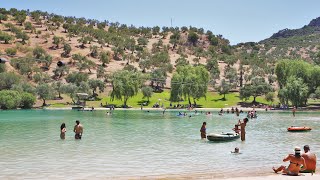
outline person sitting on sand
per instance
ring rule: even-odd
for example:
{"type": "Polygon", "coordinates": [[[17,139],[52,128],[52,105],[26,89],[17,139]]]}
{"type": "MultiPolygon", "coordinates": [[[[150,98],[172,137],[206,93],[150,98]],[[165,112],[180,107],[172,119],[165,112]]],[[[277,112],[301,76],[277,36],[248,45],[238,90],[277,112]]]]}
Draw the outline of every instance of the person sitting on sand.
{"type": "Polygon", "coordinates": [[[292,176],[297,176],[299,175],[299,171],[303,171],[306,170],[306,166],[305,159],[301,156],[300,152],[300,148],[298,147],[294,148],[295,154],[289,154],[285,159],[284,157],[283,162],[290,161],[290,163],[288,167],[284,166],[281,166],[278,168],[277,169],[273,167],[274,172],[277,173],[280,171],[282,171],[284,174],[292,176]],[[303,168],[301,168],[301,165],[303,165],[303,168]]]}
{"type": "Polygon", "coordinates": [[[302,171],[301,169],[300,172],[303,173],[315,173],[316,167],[316,162],[317,158],[315,154],[310,152],[310,147],[307,145],[305,145],[304,148],[304,154],[303,152],[302,156],[305,160],[305,162],[307,166],[306,165],[306,170],[302,171]]]}
{"type": "Polygon", "coordinates": [[[203,124],[200,130],[201,134],[201,139],[206,139],[206,122],[203,122],[203,124]]]}

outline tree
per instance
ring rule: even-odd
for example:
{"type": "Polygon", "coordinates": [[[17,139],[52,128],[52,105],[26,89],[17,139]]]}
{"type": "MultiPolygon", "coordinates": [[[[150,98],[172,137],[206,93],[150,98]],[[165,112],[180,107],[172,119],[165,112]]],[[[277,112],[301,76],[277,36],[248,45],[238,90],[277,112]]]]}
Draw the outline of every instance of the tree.
{"type": "Polygon", "coordinates": [[[147,98],[147,102],[149,103],[149,98],[151,98],[153,93],[153,89],[149,86],[145,86],[141,88],[142,94],[143,94],[143,98],[147,98]]]}
{"type": "Polygon", "coordinates": [[[24,44],[25,44],[25,41],[29,39],[29,36],[24,32],[20,31],[16,33],[16,37],[17,39],[21,39],[21,43],[24,44]]]}
{"type": "Polygon", "coordinates": [[[17,91],[7,90],[3,90],[1,91],[0,92],[0,105],[1,109],[15,109],[19,107],[21,102],[21,97],[19,92],[17,91]]]}
{"type": "Polygon", "coordinates": [[[188,40],[191,44],[192,43],[193,46],[197,46],[196,45],[198,41],[198,37],[199,38],[197,34],[195,32],[191,31],[190,30],[188,36],[188,40]]]}
{"type": "Polygon", "coordinates": [[[92,89],[92,92],[93,96],[97,96],[97,93],[96,95],[97,88],[99,88],[99,92],[101,93],[104,92],[105,85],[104,82],[98,79],[89,79],[88,83],[90,88],[92,89]]]}
{"type": "Polygon", "coordinates": [[[179,66],[176,71],[173,75],[171,82],[171,89],[170,100],[173,101],[180,101],[182,97],[187,98],[188,98],[189,103],[191,106],[191,97],[193,97],[194,101],[200,98],[201,97],[205,97],[209,80],[209,75],[207,70],[202,66],[198,66],[194,67],[189,65],[185,66],[179,66]]]}
{"type": "Polygon", "coordinates": [[[12,42],[14,39],[14,37],[4,32],[0,31],[0,41],[4,41],[5,44],[9,44],[11,40],[12,42]]]}
{"type": "Polygon", "coordinates": [[[8,17],[6,16],[8,15],[4,14],[0,13],[0,22],[1,24],[3,20],[6,21],[8,17]]]}
{"type": "Polygon", "coordinates": [[[40,46],[36,46],[33,50],[33,56],[38,59],[39,59],[44,56],[46,55],[46,51],[41,47],[40,46]]]}
{"type": "Polygon", "coordinates": [[[138,44],[142,46],[146,46],[148,43],[148,39],[143,37],[139,37],[137,41],[138,41],[138,44]]]}
{"type": "Polygon", "coordinates": [[[139,88],[141,87],[144,82],[144,80],[141,73],[137,72],[128,71],[124,70],[125,71],[117,71],[113,74],[112,79],[112,85],[113,89],[111,93],[111,98],[112,100],[117,99],[122,100],[123,98],[124,106],[124,107],[128,107],[127,102],[129,98],[135,96],[138,92],[139,88]]]}
{"type": "Polygon", "coordinates": [[[56,48],[59,48],[59,44],[63,42],[64,41],[63,37],[54,36],[53,39],[53,44],[57,45],[56,46],[56,48]]]}
{"type": "Polygon", "coordinates": [[[98,55],[98,47],[95,45],[91,46],[90,47],[90,52],[91,50],[90,55],[91,57],[96,58],[98,55]]]}
{"type": "Polygon", "coordinates": [[[290,101],[292,104],[293,105],[297,107],[304,105],[306,105],[307,100],[308,96],[308,88],[307,84],[305,84],[301,78],[297,78],[297,77],[292,76],[290,77],[289,77],[285,87],[283,88],[281,93],[279,93],[282,98],[284,98],[290,101]]]}
{"type": "Polygon", "coordinates": [[[23,25],[25,26],[25,30],[33,30],[34,28],[31,23],[32,22],[27,22],[23,25]]]}
{"type": "Polygon", "coordinates": [[[64,42],[64,47],[63,48],[64,52],[62,54],[63,57],[69,57],[70,53],[72,49],[70,45],[71,44],[65,43],[64,42]]]}
{"type": "Polygon", "coordinates": [[[43,105],[41,106],[46,106],[47,104],[46,105],[46,100],[50,99],[54,97],[54,93],[53,93],[54,91],[52,87],[48,84],[44,83],[45,84],[41,84],[36,87],[36,91],[39,97],[39,98],[43,100],[43,105]]]}
{"type": "Polygon", "coordinates": [[[77,97],[76,92],[77,94],[79,90],[78,86],[72,83],[68,83],[70,84],[66,84],[61,87],[62,88],[64,93],[68,94],[71,99],[74,105],[76,103],[75,100],[77,97]]]}
{"type": "Polygon", "coordinates": [[[70,74],[66,77],[66,81],[69,83],[74,83],[79,86],[81,82],[85,82],[88,81],[89,77],[88,74],[79,72],[74,72],[70,74]]]}
{"type": "Polygon", "coordinates": [[[59,99],[63,99],[63,96],[62,98],[61,93],[65,92],[64,91],[63,85],[64,85],[61,81],[57,81],[53,83],[52,86],[54,90],[58,93],[58,97],[59,99]]]}
{"type": "Polygon", "coordinates": [[[20,107],[24,109],[28,109],[33,108],[31,107],[35,104],[36,98],[33,94],[25,92],[24,91],[21,95],[21,98],[20,107]]]}
{"type": "Polygon", "coordinates": [[[249,99],[250,96],[253,96],[254,98],[253,103],[256,103],[256,97],[260,96],[265,95],[268,93],[273,91],[272,87],[267,83],[265,81],[263,77],[255,77],[251,79],[251,83],[247,84],[246,84],[241,88],[240,89],[240,98],[243,99],[249,99]]]}
{"type": "Polygon", "coordinates": [[[220,84],[217,88],[216,86],[216,90],[220,93],[218,94],[225,96],[221,99],[223,100],[227,100],[226,99],[225,95],[230,93],[228,92],[231,90],[231,86],[230,82],[229,82],[224,79],[222,79],[220,84]]]}
{"type": "Polygon", "coordinates": [[[320,99],[320,86],[316,88],[315,95],[317,99],[320,99]]]}
{"type": "Polygon", "coordinates": [[[103,66],[98,66],[96,76],[97,74],[97,78],[101,78],[105,77],[106,70],[105,70],[103,66]]]}
{"type": "Polygon", "coordinates": [[[272,92],[270,92],[265,95],[265,100],[268,102],[273,102],[274,100],[274,93],[272,92]]]}
{"type": "Polygon", "coordinates": [[[18,75],[12,72],[3,72],[5,73],[0,73],[0,91],[3,90],[7,90],[12,88],[14,84],[19,84],[21,80],[21,77],[18,75]]]}

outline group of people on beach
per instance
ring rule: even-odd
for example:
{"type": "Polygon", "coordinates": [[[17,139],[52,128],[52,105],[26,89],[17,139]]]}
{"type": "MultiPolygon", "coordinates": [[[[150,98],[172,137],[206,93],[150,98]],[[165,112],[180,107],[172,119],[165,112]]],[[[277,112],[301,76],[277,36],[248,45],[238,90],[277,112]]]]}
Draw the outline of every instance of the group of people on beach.
{"type": "MultiPolygon", "coordinates": [[[[294,148],[295,153],[287,155],[283,160],[283,162],[287,162],[288,161],[290,162],[289,166],[281,166],[277,168],[274,167],[272,168],[275,173],[281,172],[287,175],[296,176],[298,176],[300,172],[301,173],[315,173],[316,167],[316,162],[317,158],[315,154],[310,152],[310,148],[309,145],[305,145],[303,149],[304,149],[304,153],[302,155],[300,151],[301,151],[299,147],[294,148]]],[[[249,121],[248,118],[244,118],[243,121],[238,120],[238,122],[233,129],[236,133],[240,133],[241,137],[241,140],[244,141],[245,139],[245,128],[248,121],[249,121]]],[[[200,133],[201,139],[206,139],[206,127],[207,123],[205,122],[204,121],[200,129],[200,133]]],[[[239,154],[241,150],[237,147],[230,153],[235,153],[239,154]]],[[[295,116],[296,107],[293,107],[292,114],[293,112],[293,116],[295,116]]]]}
{"type": "Polygon", "coordinates": [[[298,173],[315,173],[316,167],[316,162],[317,158],[315,154],[310,152],[310,148],[309,145],[305,145],[304,148],[304,152],[305,153],[301,154],[301,149],[298,147],[295,148],[294,151],[296,153],[287,155],[283,160],[283,162],[287,162],[288,161],[290,162],[288,167],[284,166],[281,166],[277,168],[273,167],[274,172],[277,173],[281,171],[286,175],[297,176],[300,174],[298,173]]]}
{"type": "MultiPolygon", "coordinates": [[[[74,130],[73,130],[75,134],[75,139],[81,139],[82,137],[83,131],[83,127],[79,120],[76,120],[76,125],[74,126],[74,130]]],[[[60,127],[60,137],[61,139],[65,139],[65,135],[67,130],[66,127],[65,123],[62,123],[60,127]]]]}

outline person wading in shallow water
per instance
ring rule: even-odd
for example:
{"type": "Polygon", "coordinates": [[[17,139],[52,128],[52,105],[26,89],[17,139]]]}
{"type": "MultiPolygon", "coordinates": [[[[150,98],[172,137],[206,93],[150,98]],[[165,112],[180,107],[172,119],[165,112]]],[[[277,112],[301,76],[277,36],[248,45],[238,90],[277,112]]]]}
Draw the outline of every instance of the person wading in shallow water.
{"type": "Polygon", "coordinates": [[[83,126],[81,125],[79,120],[77,120],[76,123],[75,127],[74,125],[75,139],[81,139],[83,132],[83,126]]]}
{"type": "Polygon", "coordinates": [[[200,130],[201,134],[201,139],[206,139],[206,122],[203,122],[203,124],[200,130]]]}
{"type": "Polygon", "coordinates": [[[60,129],[60,137],[61,139],[65,139],[66,127],[65,123],[62,123],[60,129]]]}
{"type": "Polygon", "coordinates": [[[238,125],[240,126],[240,130],[241,134],[240,132],[241,138],[242,139],[240,140],[245,141],[245,133],[246,135],[245,128],[248,121],[249,121],[248,118],[244,118],[242,123],[239,119],[238,125]]]}

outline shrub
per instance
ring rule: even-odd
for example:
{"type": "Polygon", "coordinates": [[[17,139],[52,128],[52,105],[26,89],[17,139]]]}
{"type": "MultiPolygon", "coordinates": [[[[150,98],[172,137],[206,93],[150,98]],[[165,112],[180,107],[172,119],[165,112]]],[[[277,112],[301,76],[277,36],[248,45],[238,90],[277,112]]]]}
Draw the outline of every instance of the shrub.
{"type": "Polygon", "coordinates": [[[18,91],[6,90],[2,90],[4,91],[0,91],[0,105],[1,109],[15,109],[19,107],[20,106],[21,98],[21,97],[18,91]]]}
{"type": "Polygon", "coordinates": [[[24,93],[21,94],[21,100],[20,107],[24,109],[28,109],[33,108],[31,107],[35,104],[36,98],[35,96],[29,93],[24,92],[24,93]]]}
{"type": "Polygon", "coordinates": [[[16,55],[17,51],[17,49],[15,48],[7,48],[5,51],[7,55],[16,55]]]}

